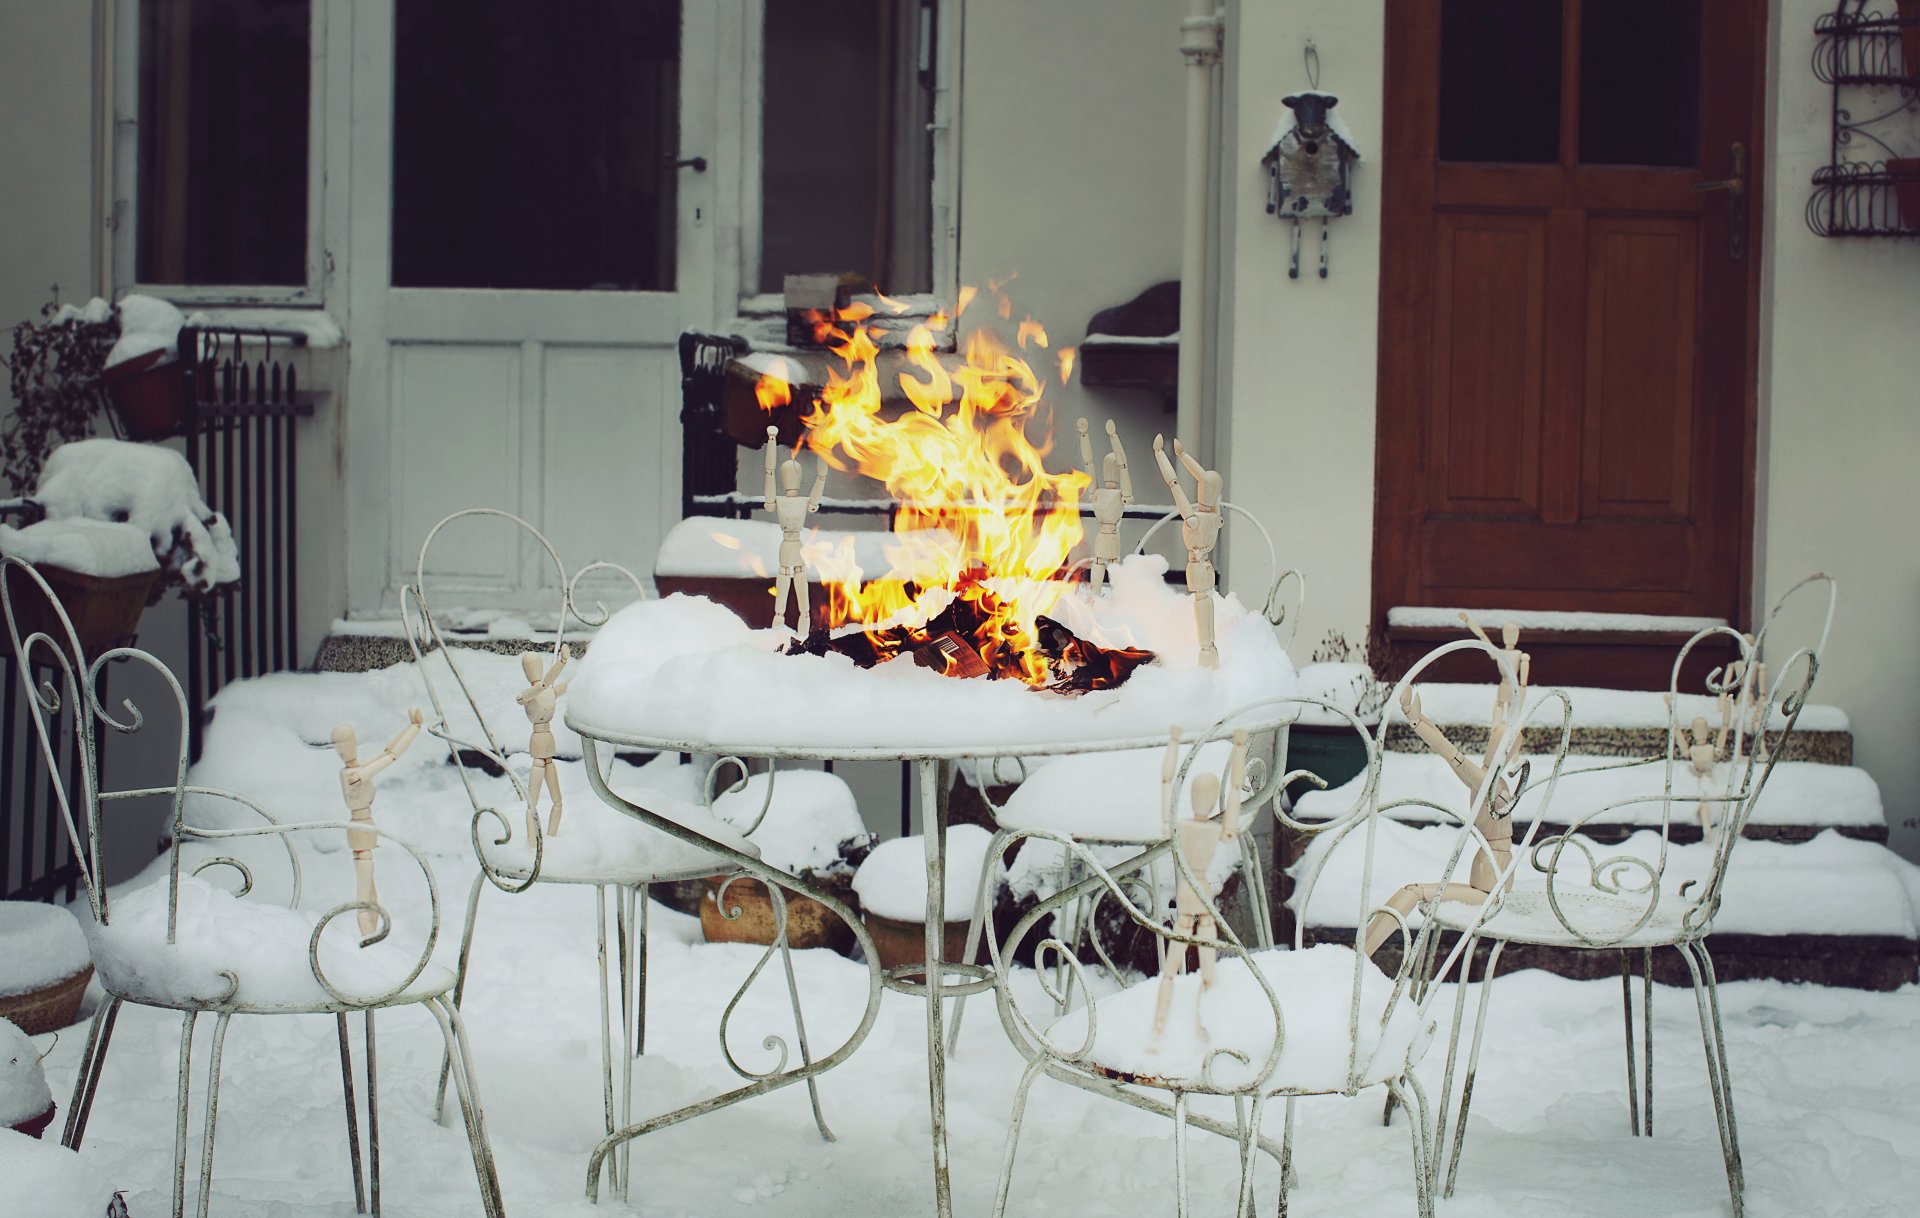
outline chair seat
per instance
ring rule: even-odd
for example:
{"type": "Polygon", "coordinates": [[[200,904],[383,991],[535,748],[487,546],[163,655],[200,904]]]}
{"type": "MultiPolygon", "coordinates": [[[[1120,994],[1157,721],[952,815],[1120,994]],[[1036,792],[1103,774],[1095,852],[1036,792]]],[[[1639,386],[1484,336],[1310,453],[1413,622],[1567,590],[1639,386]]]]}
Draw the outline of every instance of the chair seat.
{"type": "MultiPolygon", "coordinates": [[[[1162,798],[1162,770],[1166,754],[1163,748],[1082,754],[1052,759],[1032,772],[1000,809],[997,820],[1003,830],[1040,829],[1061,833],[1080,840],[1143,843],[1160,842],[1166,835],[1162,798]]],[[[1225,740],[1202,745],[1174,802],[1175,816],[1190,816],[1187,788],[1193,776],[1206,772],[1221,775],[1231,754],[1231,745],[1225,740]]]]}
{"type": "MultiPolygon", "coordinates": [[[[84,919],[93,960],[104,988],[112,995],[140,1004],[183,1009],[217,1009],[245,1013],[324,1012],[357,1009],[363,1003],[338,1001],[315,978],[308,950],[320,913],[237,897],[197,876],[180,876],[176,941],[167,943],[167,882],[165,877],[132,892],[112,895],[106,926],[84,919]],[[223,972],[238,979],[237,989],[223,972]]],[[[332,985],[351,999],[378,997],[405,977],[420,955],[418,940],[403,944],[386,941],[361,949],[355,912],[336,917],[319,943],[318,959],[332,985]]],[[[381,1006],[421,1001],[451,991],[456,977],[451,970],[431,962],[399,993],[381,1006]]]]}
{"type": "MultiPolygon", "coordinates": [[[[1189,972],[1176,979],[1166,1027],[1157,1037],[1152,1029],[1160,981],[1154,977],[1094,1001],[1096,1042],[1078,1065],[1119,1080],[1180,1090],[1239,1089],[1257,1081],[1261,1090],[1333,1093],[1348,1091],[1352,992],[1357,955],[1351,947],[1324,943],[1304,950],[1270,950],[1220,962],[1214,986],[1202,992],[1198,973],[1189,972]],[[1274,1043],[1274,1009],[1249,969],[1257,966],[1278,1000],[1284,1028],[1282,1048],[1271,1075],[1255,1080],[1274,1043]],[[1202,1085],[1207,1057],[1229,1049],[1246,1055],[1246,1064],[1224,1055],[1214,1056],[1211,1089],[1202,1085]],[[1208,1036],[1203,1040],[1196,1027],[1196,1003],[1208,1036]]],[[[1425,1053],[1433,1031],[1404,989],[1396,998],[1393,981],[1369,961],[1361,960],[1357,1073],[1360,1086],[1380,1083],[1403,1075],[1425,1053]]],[[[1087,1007],[1067,1013],[1049,1027],[1046,1037],[1059,1053],[1071,1054],[1086,1041],[1087,1007]]]]}
{"type": "MultiPolygon", "coordinates": [[[[1500,909],[1483,924],[1480,933],[1484,938],[1559,947],[1648,947],[1668,945],[1699,936],[1684,929],[1681,921],[1691,901],[1665,896],[1645,925],[1635,929],[1651,897],[1647,894],[1621,896],[1567,886],[1554,893],[1561,912],[1557,915],[1543,889],[1523,889],[1507,894],[1500,909]]],[[[1461,931],[1478,916],[1479,905],[1460,902],[1442,902],[1433,914],[1442,926],[1461,931]]]]}

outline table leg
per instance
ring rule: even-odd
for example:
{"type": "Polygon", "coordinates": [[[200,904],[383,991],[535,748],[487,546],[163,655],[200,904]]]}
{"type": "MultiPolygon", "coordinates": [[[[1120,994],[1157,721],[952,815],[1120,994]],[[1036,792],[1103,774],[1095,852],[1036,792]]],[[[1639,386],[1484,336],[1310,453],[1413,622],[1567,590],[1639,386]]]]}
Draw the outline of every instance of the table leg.
{"type": "Polygon", "coordinates": [[[944,840],[948,826],[952,762],[925,760],[918,762],[927,880],[924,981],[927,987],[928,1070],[936,1211],[940,1218],[950,1218],[952,1210],[946,1128],[943,961],[945,933],[945,875],[944,840]]]}

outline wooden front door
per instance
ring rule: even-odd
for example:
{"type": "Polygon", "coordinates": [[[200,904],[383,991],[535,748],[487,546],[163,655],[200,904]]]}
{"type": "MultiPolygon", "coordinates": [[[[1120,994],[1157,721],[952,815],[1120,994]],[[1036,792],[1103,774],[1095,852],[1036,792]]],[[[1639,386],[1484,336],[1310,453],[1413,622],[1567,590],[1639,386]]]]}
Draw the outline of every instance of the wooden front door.
{"type": "MultiPolygon", "coordinates": [[[[1388,0],[1381,361],[1374,599],[1376,622],[1401,652],[1424,648],[1426,632],[1389,625],[1393,607],[1437,606],[1744,619],[1750,575],[1758,155],[1763,5],[1728,0],[1388,0]]],[[[1537,680],[1618,683],[1635,680],[1615,669],[1621,652],[1579,652],[1607,638],[1564,638],[1573,658],[1536,663],[1537,680]]],[[[1670,637],[1640,640],[1671,661],[1670,637]]]]}

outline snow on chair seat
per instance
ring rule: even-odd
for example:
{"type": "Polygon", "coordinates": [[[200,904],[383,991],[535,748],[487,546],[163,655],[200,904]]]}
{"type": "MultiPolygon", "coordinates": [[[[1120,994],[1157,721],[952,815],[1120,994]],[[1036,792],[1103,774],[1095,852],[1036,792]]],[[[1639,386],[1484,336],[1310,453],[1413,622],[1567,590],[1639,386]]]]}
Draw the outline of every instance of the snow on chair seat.
{"type": "MultiPolygon", "coordinates": [[[[1350,1040],[1351,997],[1357,954],[1350,946],[1323,944],[1302,950],[1267,950],[1221,965],[1214,986],[1203,991],[1196,972],[1177,977],[1167,1026],[1156,1038],[1153,1028],[1158,981],[1148,979],[1092,1003],[1095,1032],[1092,1046],[1078,1063],[1127,1083],[1147,1078],[1237,1089],[1256,1085],[1262,1089],[1336,1093],[1347,1089],[1350,1064],[1362,1086],[1385,1082],[1417,1065],[1432,1040],[1433,1022],[1423,1019],[1409,992],[1369,961],[1359,959],[1358,1037],[1350,1040]],[[1257,966],[1279,1001],[1280,1023],[1249,970],[1257,966]],[[1282,1047],[1271,1073],[1255,1074],[1271,1053],[1278,1029],[1282,1047]],[[1196,1031],[1195,1013],[1209,1034],[1203,1040],[1196,1031]]],[[[1088,1008],[1079,1008],[1056,1020],[1045,1033],[1055,1046],[1078,1046],[1086,1040],[1088,1008]]]]}
{"type": "MultiPolygon", "coordinates": [[[[1083,841],[1140,843],[1164,840],[1166,833],[1160,777],[1163,749],[1144,749],[1060,757],[1036,768],[996,812],[995,821],[1005,830],[1042,829],[1069,835],[1083,841]]],[[[1176,807],[1185,808],[1192,779],[1203,773],[1221,773],[1231,750],[1226,741],[1211,741],[1199,750],[1175,796],[1176,807]]]]}
{"type": "Polygon", "coordinates": [[[314,964],[307,953],[321,914],[241,898],[199,876],[184,875],[179,880],[176,937],[168,942],[168,887],[164,877],[131,892],[116,895],[108,925],[89,922],[85,926],[100,979],[109,991],[145,1005],[183,1008],[196,1006],[239,1011],[331,1011],[356,1008],[364,1001],[412,1002],[451,991],[455,976],[448,968],[422,961],[417,943],[381,942],[362,948],[352,918],[335,918],[320,935],[314,964]],[[317,973],[354,1002],[342,1002],[323,987],[317,973]]]}

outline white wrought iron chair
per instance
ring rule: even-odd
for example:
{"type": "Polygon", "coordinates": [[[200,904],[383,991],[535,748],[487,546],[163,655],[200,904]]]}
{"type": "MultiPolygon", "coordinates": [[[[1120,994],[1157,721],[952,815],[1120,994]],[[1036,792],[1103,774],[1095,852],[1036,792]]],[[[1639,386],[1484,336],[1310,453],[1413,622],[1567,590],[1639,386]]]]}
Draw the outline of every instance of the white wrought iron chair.
{"type": "Polygon", "coordinates": [[[94,1014],[63,1133],[62,1144],[76,1150],[83,1140],[119,1013],[127,1003],[181,1011],[172,1214],[185,1213],[192,1045],[196,1021],[205,1014],[215,1017],[207,1074],[197,1213],[208,1214],[224,1047],[229,1023],[235,1015],[332,1014],[336,1020],[357,1213],[380,1210],[375,1011],[389,1007],[423,1006],[439,1026],[454,1078],[485,1213],[498,1218],[504,1210],[465,1032],[452,997],[454,973],[431,961],[440,931],[439,900],[431,867],[414,847],[370,821],[282,822],[242,794],[187,784],[189,712],[179,681],[158,659],[134,647],[116,647],[89,658],[61,602],[33,566],[8,556],[0,561],[0,598],[46,772],[87,890],[91,951],[106,998],[94,1014]],[[375,835],[419,868],[427,927],[403,944],[382,942],[406,928],[386,902],[346,900],[316,914],[302,908],[302,860],[295,836],[351,833],[375,835]],[[110,898],[102,873],[103,813],[110,803],[141,798],[167,801],[170,838],[166,878],[110,898]],[[176,728],[175,769],[167,784],[128,790],[102,790],[97,749],[101,725],[120,733],[176,728]],[[172,694],[176,725],[154,721],[128,698],[110,709],[102,687],[115,669],[145,670],[172,694]],[[364,1015],[367,1158],[364,1173],[348,1031],[349,1014],[364,1015]],[[264,866],[285,859],[284,904],[249,899],[264,866]],[[371,912],[377,928],[363,939],[335,919],[371,912]],[[63,736],[73,742],[76,764],[69,779],[56,761],[63,736]],[[238,882],[232,891],[200,877],[218,868],[238,882]],[[249,942],[244,954],[230,947],[236,931],[249,942]],[[238,828],[197,823],[232,816],[238,828]]]}
{"type": "MultiPolygon", "coordinates": [[[[1220,937],[1217,983],[1205,991],[1192,976],[1177,983],[1167,1028],[1157,1036],[1151,1031],[1159,980],[1148,979],[1040,1024],[1022,1007],[1019,982],[1000,965],[1054,912],[1097,891],[1162,941],[1164,951],[1185,952],[1203,941],[1168,928],[1157,909],[1142,909],[1132,898],[1129,879],[1164,854],[1191,885],[1196,879],[1183,856],[1165,841],[1121,865],[1107,866],[1080,842],[1047,830],[1025,829],[1009,834],[1002,848],[1037,838],[1075,855],[1088,877],[1033,907],[993,949],[1000,1019],[1028,1065],[1017,1088],[993,1214],[1005,1214],[1026,1100],[1034,1080],[1041,1074],[1173,1119],[1177,1215],[1188,1214],[1186,1135],[1189,1125],[1235,1140],[1240,1152],[1236,1215],[1252,1215],[1257,1150],[1280,1165],[1280,1213],[1294,1176],[1292,1146],[1295,1100],[1308,1095],[1349,1095],[1379,1084],[1414,1115],[1411,1131],[1416,1208],[1422,1218],[1432,1216],[1434,1137],[1425,1093],[1413,1071],[1430,1044],[1435,1025],[1430,1009],[1442,987],[1418,984],[1422,978],[1444,978],[1463,957],[1460,946],[1438,959],[1432,922],[1418,927],[1378,900],[1372,882],[1373,844],[1383,810],[1378,801],[1379,760],[1391,713],[1372,734],[1348,710],[1315,700],[1288,697],[1258,704],[1316,710],[1350,726],[1364,742],[1368,761],[1353,807],[1326,822],[1296,823],[1277,806],[1274,813],[1298,832],[1327,839],[1295,899],[1310,902],[1326,860],[1353,834],[1366,858],[1356,891],[1347,894],[1356,915],[1354,943],[1306,945],[1304,920],[1298,920],[1292,950],[1249,950],[1215,908],[1220,937]],[[1391,918],[1400,949],[1394,973],[1381,972],[1358,948],[1373,917],[1391,918]],[[1192,1111],[1195,1096],[1230,1098],[1235,1112],[1231,1124],[1192,1111]],[[1265,1107],[1277,1097],[1286,1106],[1283,1133],[1277,1145],[1261,1131],[1265,1107]],[[1202,1013],[1218,1040],[1201,1039],[1189,1029],[1202,1013]]],[[[1467,814],[1449,867],[1471,852],[1493,853],[1467,814]]],[[[1077,977],[1083,967],[1064,942],[1050,937],[1038,943],[1037,963],[1051,952],[1077,977]]],[[[1403,684],[1445,653],[1478,648],[1500,657],[1484,644],[1464,640],[1438,649],[1416,665],[1403,684]]],[[[1229,715],[1188,746],[1189,754],[1230,732],[1229,715]]],[[[1056,1005],[1061,995],[1044,967],[1036,969],[1043,991],[1056,1005]]],[[[1302,769],[1280,777],[1282,782],[1323,780],[1302,769]]],[[[1511,766],[1511,747],[1499,762],[1511,766]]]]}
{"type": "MultiPolygon", "coordinates": [[[[1162,840],[1157,790],[1150,778],[1135,800],[1122,807],[1095,806],[1071,793],[1081,777],[1097,780],[1114,766],[1129,766],[1148,776],[1158,774],[1160,754],[1157,749],[1108,754],[1090,754],[1049,764],[1052,771],[1036,788],[1026,785],[1037,769],[1018,756],[994,757],[977,763],[975,784],[995,824],[996,840],[989,845],[988,856],[999,856],[1008,835],[1030,829],[1066,835],[1106,857],[1124,857],[1162,840]],[[987,789],[1010,780],[1020,786],[1004,805],[994,803],[987,789]]],[[[1251,511],[1231,502],[1223,502],[1223,510],[1238,514],[1259,531],[1272,573],[1262,612],[1289,648],[1297,631],[1305,599],[1305,577],[1295,569],[1280,569],[1274,537],[1251,511]]],[[[1244,873],[1255,944],[1264,949],[1275,943],[1261,851],[1249,837],[1244,845],[1221,855],[1221,866],[1244,873]]],[[[1059,911],[1053,935],[1078,955],[1084,945],[1111,973],[1119,970],[1099,934],[1101,890],[1059,911]]],[[[1250,813],[1278,793],[1274,781],[1285,767],[1288,736],[1284,729],[1257,744],[1249,771],[1256,794],[1246,803],[1250,813]]],[[[965,960],[975,958],[992,912],[992,885],[999,881],[996,869],[985,870],[969,927],[965,960]]],[[[1068,851],[1055,859],[1059,888],[1078,882],[1077,855],[1068,851]]],[[[1062,1014],[1070,1002],[1072,978],[1062,960],[1055,971],[1062,1014]]],[[[957,997],[948,1035],[949,1052],[957,1049],[966,997],[957,997]]],[[[1139,556],[1158,530],[1179,515],[1170,511],[1147,528],[1132,553],[1139,556]]],[[[1132,882],[1138,897],[1143,881],[1164,888],[1173,881],[1171,870],[1163,865],[1157,882],[1144,875],[1132,882]]],[[[1225,743],[1215,741],[1211,768],[1218,769],[1228,755],[1225,743]]],[[[1182,790],[1196,758],[1194,753],[1182,764],[1182,790]]],[[[1069,576],[1092,560],[1084,558],[1076,562],[1069,576]]]]}
{"type": "MultiPolygon", "coordinates": [[[[1662,756],[1567,773],[1568,791],[1576,791],[1583,776],[1651,766],[1660,774],[1660,793],[1618,800],[1584,811],[1562,831],[1532,843],[1526,854],[1527,869],[1545,875],[1544,887],[1513,890],[1480,917],[1468,919],[1461,907],[1444,903],[1424,912],[1462,938],[1469,952],[1479,939],[1489,942],[1443,1192],[1454,1192],[1493,984],[1503,951],[1512,942],[1576,951],[1617,952],[1620,957],[1630,1126],[1635,1136],[1653,1132],[1652,965],[1654,949],[1672,947],[1685,962],[1694,992],[1709,1083],[1735,1217],[1743,1214],[1744,1176],[1713,962],[1706,943],[1723,896],[1727,865],[1776,762],[1784,758],[1817,674],[1837,600],[1837,581],[1821,573],[1798,582],[1775,603],[1757,635],[1744,636],[1725,626],[1703,629],[1682,646],[1670,673],[1667,745],[1662,756]],[[1729,759],[1718,763],[1725,788],[1706,791],[1675,780],[1687,769],[1687,732],[1679,709],[1682,671],[1693,651],[1712,642],[1730,646],[1735,659],[1707,674],[1706,693],[1731,699],[1733,718],[1729,759]],[[1658,845],[1652,859],[1632,852],[1605,853],[1583,830],[1637,804],[1658,807],[1658,845]],[[1713,807],[1710,863],[1703,878],[1671,875],[1673,817],[1696,824],[1703,804],[1713,807]],[[1768,645],[1788,606],[1809,601],[1821,622],[1815,644],[1769,658],[1768,645]],[[1638,952],[1643,970],[1643,1063],[1636,1095],[1631,959],[1638,952]]],[[[1446,1143],[1452,1079],[1466,1001],[1462,994],[1450,1034],[1446,1085],[1439,1105],[1438,1140],[1446,1143]]]]}
{"type": "MultiPolygon", "coordinates": [[[[434,712],[427,731],[445,741],[472,808],[471,839],[480,867],[469,892],[452,1001],[457,1008],[465,993],[481,892],[489,884],[507,893],[523,893],[537,883],[591,887],[596,898],[605,1133],[633,1125],[633,1058],[645,1052],[648,897],[651,885],[739,873],[732,862],[610,809],[588,791],[567,802],[558,834],[550,835],[537,819],[525,833],[528,780],[492,720],[501,707],[485,698],[472,667],[477,654],[449,637],[428,593],[427,571],[433,546],[449,526],[464,520],[510,526],[513,542],[529,541],[552,567],[556,618],[547,661],[557,660],[573,626],[581,634],[607,621],[605,604],[582,605],[583,581],[603,575],[644,597],[645,587],[628,569],[598,561],[569,574],[551,542],[528,521],[501,510],[481,508],[452,513],[434,525],[421,545],[413,581],[402,592],[403,625],[434,712]],[[617,1053],[610,991],[617,984],[620,1009],[617,1053]],[[614,944],[608,951],[608,901],[613,900],[614,944]],[[514,801],[502,809],[501,795],[514,801]]],[[[662,805],[681,821],[698,822],[703,832],[756,857],[759,850],[749,839],[777,798],[771,778],[757,815],[739,828],[711,813],[716,798],[746,787],[746,765],[722,758],[703,773],[682,763],[664,788],[623,791],[629,798],[662,805]],[[720,775],[735,766],[739,777],[722,792],[720,775]]],[[[777,938],[803,1064],[812,1060],[785,933],[777,938]]],[[[626,1197],[629,1142],[609,1163],[615,1196],[626,1197]]],[[[816,1081],[806,1078],[816,1126],[825,1140],[834,1140],[821,1111],[816,1081]]],[[[783,925],[785,894],[770,886],[783,925]]],[[[619,759],[611,759],[600,781],[611,781],[619,759]]],[[[721,889],[722,914],[738,917],[738,906],[728,907],[721,889]]],[[[443,1065],[439,1097],[443,1104],[447,1067],[443,1065]]]]}

